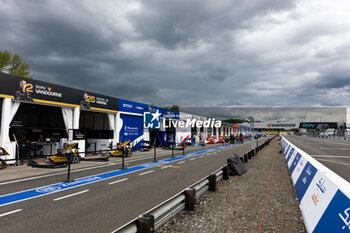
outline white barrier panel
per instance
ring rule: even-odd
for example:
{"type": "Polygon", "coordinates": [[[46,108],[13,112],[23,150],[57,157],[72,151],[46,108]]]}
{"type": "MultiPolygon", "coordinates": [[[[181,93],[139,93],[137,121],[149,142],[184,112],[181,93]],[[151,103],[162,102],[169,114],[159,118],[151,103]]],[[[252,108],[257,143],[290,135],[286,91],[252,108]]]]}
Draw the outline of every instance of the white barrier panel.
{"type": "Polygon", "coordinates": [[[323,165],[291,143],[283,137],[281,139],[281,143],[290,172],[293,183],[299,199],[299,204],[304,220],[306,228],[308,232],[323,233],[343,233],[350,232],[350,183],[345,180],[323,165]]]}

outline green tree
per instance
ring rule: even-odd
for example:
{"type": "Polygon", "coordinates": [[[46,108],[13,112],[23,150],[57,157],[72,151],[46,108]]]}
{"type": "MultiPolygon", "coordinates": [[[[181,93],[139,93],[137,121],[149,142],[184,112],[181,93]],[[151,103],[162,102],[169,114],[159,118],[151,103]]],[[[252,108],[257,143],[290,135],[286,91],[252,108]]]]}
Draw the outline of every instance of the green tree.
{"type": "Polygon", "coordinates": [[[32,78],[29,74],[30,65],[24,62],[19,55],[16,54],[12,57],[11,53],[7,51],[8,50],[2,51],[0,49],[0,72],[5,72],[14,75],[16,75],[24,77],[32,78]]]}
{"type": "Polygon", "coordinates": [[[177,105],[173,105],[171,106],[166,106],[163,108],[167,109],[179,112],[179,106],[177,105]]]}
{"type": "Polygon", "coordinates": [[[239,123],[243,123],[245,121],[241,119],[237,119],[231,118],[233,119],[226,119],[222,121],[230,123],[237,123],[235,124],[239,123]]]}

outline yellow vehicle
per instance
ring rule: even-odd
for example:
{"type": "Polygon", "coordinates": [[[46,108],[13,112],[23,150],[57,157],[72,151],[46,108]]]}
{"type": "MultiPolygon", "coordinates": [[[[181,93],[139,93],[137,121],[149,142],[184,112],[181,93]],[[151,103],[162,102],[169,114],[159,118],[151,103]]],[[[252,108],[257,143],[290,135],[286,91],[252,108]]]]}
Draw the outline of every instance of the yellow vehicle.
{"type": "Polygon", "coordinates": [[[117,149],[113,149],[109,151],[109,155],[114,157],[123,156],[128,156],[130,153],[131,148],[130,145],[130,140],[127,140],[120,144],[117,144],[117,149]]]}
{"type": "Polygon", "coordinates": [[[63,164],[68,163],[68,158],[70,154],[73,158],[72,159],[72,163],[76,163],[80,162],[80,158],[81,159],[78,153],[78,143],[69,143],[63,148],[59,150],[58,151],[57,155],[51,156],[49,156],[50,163],[51,162],[58,164],[63,164]]]}
{"type": "MultiPolygon", "coordinates": [[[[5,148],[0,147],[0,156],[6,156],[10,154],[4,149],[5,148]]],[[[0,169],[6,168],[8,165],[4,160],[0,158],[0,169]]]]}

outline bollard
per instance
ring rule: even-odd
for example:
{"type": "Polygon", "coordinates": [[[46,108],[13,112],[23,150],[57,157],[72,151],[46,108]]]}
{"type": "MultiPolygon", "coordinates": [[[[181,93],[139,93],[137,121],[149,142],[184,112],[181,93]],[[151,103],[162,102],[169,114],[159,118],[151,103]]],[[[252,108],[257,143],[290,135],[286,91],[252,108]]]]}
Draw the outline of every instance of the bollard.
{"type": "Polygon", "coordinates": [[[75,181],[73,180],[75,179],[71,179],[70,176],[70,169],[71,171],[70,166],[73,158],[72,157],[72,153],[69,153],[67,158],[68,162],[67,178],[68,179],[64,182],[67,183],[75,181]]]}
{"type": "Polygon", "coordinates": [[[122,157],[122,170],[126,169],[125,168],[125,161],[124,157],[125,157],[123,152],[122,157]]]}
{"type": "Polygon", "coordinates": [[[222,170],[223,170],[223,178],[224,180],[228,180],[229,178],[229,170],[228,166],[224,166],[222,170]]]}
{"type": "Polygon", "coordinates": [[[92,154],[97,155],[97,149],[96,151],[97,147],[97,142],[95,142],[94,145],[94,153],[92,154]]]}
{"type": "Polygon", "coordinates": [[[140,216],[139,217],[136,222],[137,228],[137,233],[149,233],[154,232],[154,216],[149,214],[145,214],[140,216]]]}
{"type": "Polygon", "coordinates": [[[209,189],[207,190],[214,192],[216,191],[216,176],[217,175],[213,174],[208,177],[209,181],[209,189]]]}
{"type": "Polygon", "coordinates": [[[249,151],[248,154],[248,159],[251,159],[252,158],[251,153],[251,151],[249,151]]]}
{"type": "Polygon", "coordinates": [[[156,143],[154,146],[154,162],[157,162],[156,153],[156,143]]]}
{"type": "Polygon", "coordinates": [[[184,193],[185,195],[185,210],[189,211],[193,211],[195,207],[196,201],[196,197],[195,199],[196,194],[196,190],[192,188],[190,189],[186,189],[184,193]]]}
{"type": "Polygon", "coordinates": [[[244,154],[244,162],[248,162],[248,155],[246,154],[244,154]]]}

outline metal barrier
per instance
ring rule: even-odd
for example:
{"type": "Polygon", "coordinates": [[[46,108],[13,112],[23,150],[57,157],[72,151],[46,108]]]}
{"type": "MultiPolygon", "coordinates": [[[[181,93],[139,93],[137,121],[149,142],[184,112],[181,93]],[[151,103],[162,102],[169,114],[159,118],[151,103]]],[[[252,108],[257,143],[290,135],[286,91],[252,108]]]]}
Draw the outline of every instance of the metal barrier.
{"type": "MultiPolygon", "coordinates": [[[[184,209],[189,210],[194,210],[195,199],[201,196],[204,192],[208,191],[215,191],[216,183],[222,179],[228,179],[228,174],[229,170],[227,166],[222,166],[214,172],[208,176],[198,181],[171,198],[150,210],[144,214],[121,227],[114,231],[114,233],[125,233],[148,232],[153,232],[158,229],[177,214],[184,209]]],[[[242,161],[242,158],[247,158],[246,162],[248,162],[248,154],[254,154],[254,148],[239,156],[242,161]]],[[[257,147],[257,152],[263,148],[270,143],[273,138],[269,139],[262,144],[257,147]]],[[[249,157],[252,159],[252,156],[249,157]]]]}

